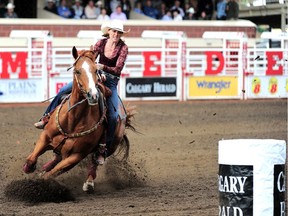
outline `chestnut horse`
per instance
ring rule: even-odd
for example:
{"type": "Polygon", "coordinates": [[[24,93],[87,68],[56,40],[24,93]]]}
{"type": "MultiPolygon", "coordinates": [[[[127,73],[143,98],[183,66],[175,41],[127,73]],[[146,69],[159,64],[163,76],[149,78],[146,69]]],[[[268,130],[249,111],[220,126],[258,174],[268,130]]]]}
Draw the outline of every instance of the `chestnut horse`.
{"type": "MultiPolygon", "coordinates": [[[[42,168],[44,179],[55,177],[71,169],[77,164],[91,153],[95,152],[99,146],[99,143],[106,132],[106,108],[104,104],[105,87],[100,83],[95,63],[95,54],[91,45],[90,50],[83,50],[78,53],[77,49],[73,46],[72,53],[75,61],[72,67],[73,71],[73,85],[71,94],[65,98],[59,106],[51,114],[49,121],[40,135],[31,154],[27,157],[26,162],[23,167],[24,173],[31,173],[35,171],[38,157],[49,150],[53,150],[55,154],[54,159],[46,163],[42,168]]],[[[112,154],[120,147],[124,148],[126,158],[128,157],[129,149],[129,141],[125,133],[125,129],[128,128],[135,130],[131,124],[131,120],[134,108],[130,109],[125,109],[121,102],[119,113],[125,114],[119,117],[117,126],[113,142],[107,156],[112,154]]],[[[94,180],[96,176],[97,163],[95,163],[91,154],[91,163],[89,167],[88,177],[82,189],[85,191],[94,189],[94,180]]]]}

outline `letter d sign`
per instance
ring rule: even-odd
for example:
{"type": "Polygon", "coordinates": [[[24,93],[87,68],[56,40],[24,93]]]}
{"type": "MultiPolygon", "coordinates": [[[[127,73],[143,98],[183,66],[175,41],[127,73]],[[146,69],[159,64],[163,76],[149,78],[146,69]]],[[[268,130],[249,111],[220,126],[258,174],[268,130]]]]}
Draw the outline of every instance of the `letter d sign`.
{"type": "Polygon", "coordinates": [[[208,75],[215,75],[219,73],[223,70],[224,66],[224,58],[221,52],[215,51],[209,51],[204,53],[206,54],[207,67],[205,71],[205,74],[208,75]],[[218,59],[219,62],[219,66],[215,69],[213,69],[213,57],[218,59]]]}

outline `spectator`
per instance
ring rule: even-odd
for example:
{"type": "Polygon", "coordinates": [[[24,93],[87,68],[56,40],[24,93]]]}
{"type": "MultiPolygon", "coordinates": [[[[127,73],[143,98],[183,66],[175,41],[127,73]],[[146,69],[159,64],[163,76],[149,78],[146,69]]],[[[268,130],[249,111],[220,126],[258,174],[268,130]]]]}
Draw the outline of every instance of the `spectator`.
{"type": "Polygon", "coordinates": [[[100,10],[99,13],[96,7],[95,8],[94,2],[93,0],[89,0],[87,5],[85,6],[84,11],[85,15],[87,19],[96,19],[100,13],[100,10]]]}
{"type": "Polygon", "coordinates": [[[156,8],[152,6],[152,2],[151,0],[147,0],[146,3],[146,4],[143,8],[143,12],[145,15],[155,19],[158,19],[159,17],[159,12],[156,8]]]}
{"type": "Polygon", "coordinates": [[[226,1],[224,0],[219,0],[217,3],[217,8],[216,19],[219,20],[226,20],[226,1]]]}
{"type": "Polygon", "coordinates": [[[14,5],[13,3],[8,3],[6,7],[7,11],[4,15],[4,18],[18,18],[18,16],[14,11],[15,6],[14,5]]]}
{"type": "Polygon", "coordinates": [[[182,21],[183,19],[181,15],[179,10],[178,9],[174,9],[172,12],[174,22],[175,21],[182,21]]]}
{"type": "Polygon", "coordinates": [[[119,0],[110,0],[110,7],[111,13],[115,12],[117,6],[121,5],[121,1],[119,0]]]}
{"type": "Polygon", "coordinates": [[[101,0],[100,0],[96,2],[96,5],[95,3],[97,18],[99,16],[101,12],[102,2],[101,0]]]}
{"type": "Polygon", "coordinates": [[[115,10],[115,11],[110,14],[110,19],[112,20],[116,20],[114,19],[119,20],[125,21],[126,20],[127,20],[126,14],[122,12],[122,7],[119,5],[118,5],[115,10]]]}
{"type": "Polygon", "coordinates": [[[4,14],[6,13],[6,8],[5,3],[1,0],[0,1],[0,18],[4,18],[4,14]]]}
{"type": "Polygon", "coordinates": [[[74,15],[73,14],[71,10],[67,5],[66,0],[61,0],[60,4],[57,8],[57,11],[58,15],[64,18],[73,18],[74,15]]]}
{"type": "Polygon", "coordinates": [[[169,21],[174,20],[172,18],[172,14],[170,10],[166,9],[166,13],[162,16],[161,20],[165,21],[169,21]]]}
{"type": "Polygon", "coordinates": [[[121,0],[122,11],[126,14],[127,19],[130,19],[131,3],[129,0],[121,0]]]}
{"type": "Polygon", "coordinates": [[[201,20],[211,20],[213,15],[213,4],[212,0],[200,0],[202,1],[198,1],[198,5],[197,18],[201,20]]]}
{"type": "Polygon", "coordinates": [[[184,8],[184,16],[185,16],[191,6],[190,3],[185,3],[184,8]]]}
{"type": "Polygon", "coordinates": [[[185,13],[184,20],[196,20],[195,15],[195,11],[193,7],[190,7],[185,13]]]}
{"type": "Polygon", "coordinates": [[[196,17],[198,9],[198,1],[196,0],[190,0],[190,4],[191,6],[194,10],[195,11],[193,17],[194,15],[195,20],[196,18],[196,17]]]}
{"type": "Polygon", "coordinates": [[[110,20],[110,18],[107,14],[107,12],[106,8],[102,7],[101,10],[101,12],[97,19],[98,20],[102,21],[106,21],[110,20]]]}
{"type": "Polygon", "coordinates": [[[227,7],[226,5],[226,10],[227,20],[236,20],[238,19],[239,11],[239,6],[236,0],[228,0],[227,7]]]}
{"type": "Polygon", "coordinates": [[[82,3],[81,0],[75,0],[75,4],[72,7],[72,8],[74,12],[74,19],[79,19],[86,18],[85,15],[83,6],[80,4],[82,3]]]}
{"type": "Polygon", "coordinates": [[[57,8],[55,4],[55,0],[48,0],[47,3],[48,4],[44,7],[44,11],[45,10],[58,15],[57,8]]]}
{"type": "Polygon", "coordinates": [[[142,10],[142,5],[141,1],[136,1],[135,4],[135,6],[133,10],[134,12],[140,14],[144,14],[142,10]]]}
{"type": "Polygon", "coordinates": [[[174,3],[174,4],[170,9],[170,10],[175,12],[175,10],[178,10],[178,12],[181,16],[182,18],[182,20],[185,15],[183,8],[179,5],[181,5],[181,2],[179,0],[175,0],[174,3]]]}
{"type": "Polygon", "coordinates": [[[165,2],[162,2],[160,6],[159,19],[163,20],[162,19],[165,15],[164,21],[167,17],[167,14],[169,18],[169,14],[166,13],[169,11],[170,11],[170,16],[172,20],[172,15],[171,11],[167,8],[167,6],[165,2]]]}

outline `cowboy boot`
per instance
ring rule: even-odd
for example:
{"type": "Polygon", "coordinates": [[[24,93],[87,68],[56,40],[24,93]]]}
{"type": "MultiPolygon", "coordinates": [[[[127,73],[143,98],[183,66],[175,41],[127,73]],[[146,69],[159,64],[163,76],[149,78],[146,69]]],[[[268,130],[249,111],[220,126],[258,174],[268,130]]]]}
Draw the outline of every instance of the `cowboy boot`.
{"type": "Polygon", "coordinates": [[[38,129],[44,129],[45,126],[48,122],[52,114],[56,109],[53,109],[52,111],[48,113],[43,115],[39,122],[34,123],[34,126],[38,129]]]}
{"type": "Polygon", "coordinates": [[[38,129],[44,129],[45,125],[48,123],[50,116],[49,112],[48,114],[46,114],[41,118],[39,122],[34,123],[34,126],[38,129]]]}

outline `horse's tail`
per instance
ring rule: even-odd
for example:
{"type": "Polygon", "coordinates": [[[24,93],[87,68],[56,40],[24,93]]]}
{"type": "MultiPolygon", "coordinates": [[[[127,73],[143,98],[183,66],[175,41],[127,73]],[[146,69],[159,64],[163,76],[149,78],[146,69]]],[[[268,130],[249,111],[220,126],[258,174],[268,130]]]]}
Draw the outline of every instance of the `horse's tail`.
{"type": "Polygon", "coordinates": [[[137,131],[133,125],[132,124],[132,119],[134,118],[135,114],[137,114],[136,110],[136,106],[129,106],[129,104],[126,108],[126,121],[125,128],[128,129],[132,130],[133,132],[137,132],[137,131]]]}
{"type": "Polygon", "coordinates": [[[125,152],[124,153],[122,160],[127,160],[129,156],[130,146],[130,142],[126,134],[124,134],[120,142],[119,149],[119,153],[121,152],[125,152]]]}
{"type": "MultiPolygon", "coordinates": [[[[133,130],[131,131],[139,133],[133,125],[132,122],[132,120],[137,112],[136,111],[136,106],[128,106],[125,108],[126,112],[126,117],[125,128],[128,129],[133,130]]],[[[130,142],[126,133],[125,132],[119,144],[119,151],[117,152],[124,152],[123,160],[127,160],[129,156],[130,144],[130,142]]]]}

